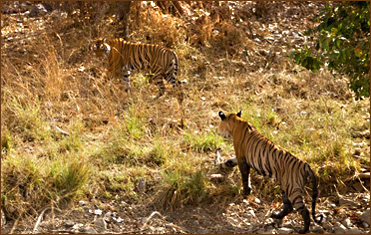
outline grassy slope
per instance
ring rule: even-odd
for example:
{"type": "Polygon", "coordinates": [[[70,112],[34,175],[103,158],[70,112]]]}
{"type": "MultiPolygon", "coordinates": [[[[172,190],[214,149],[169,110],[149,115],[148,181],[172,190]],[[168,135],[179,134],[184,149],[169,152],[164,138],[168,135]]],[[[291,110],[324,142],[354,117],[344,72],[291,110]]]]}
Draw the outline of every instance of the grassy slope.
{"type": "MultiPolygon", "coordinates": [[[[137,201],[147,199],[159,207],[206,201],[214,197],[236,196],[241,188],[238,171],[233,171],[229,180],[219,184],[210,181],[208,175],[220,172],[214,165],[217,149],[221,148],[222,157],[226,159],[234,155],[231,143],[217,135],[216,130],[219,120],[216,113],[220,110],[233,111],[243,110],[243,118],[253,123],[262,133],[300,158],[310,163],[320,176],[320,188],[325,195],[334,184],[340,189],[345,188],[344,183],[364,168],[369,169],[369,148],[362,133],[369,128],[369,99],[354,101],[347,87],[345,79],[333,78],[327,70],[313,74],[293,64],[286,56],[292,47],[290,43],[277,40],[276,46],[263,39],[271,34],[259,20],[252,20],[250,26],[257,36],[253,37],[228,21],[224,23],[201,17],[195,21],[194,32],[185,29],[186,20],[170,16],[166,18],[151,8],[133,13],[142,17],[140,22],[131,21],[131,40],[146,41],[146,35],[151,35],[151,42],[162,44],[174,48],[180,58],[181,72],[179,79],[187,81],[183,86],[187,96],[181,109],[173,96],[169,93],[157,100],[152,99],[157,94],[155,85],[150,85],[142,75],[133,75],[132,97],[127,96],[122,90],[120,81],[105,81],[103,64],[91,56],[87,50],[90,32],[86,26],[73,27],[70,19],[50,19],[41,23],[54,30],[46,32],[33,21],[27,22],[26,35],[33,30],[39,37],[26,36],[17,41],[5,41],[2,51],[1,141],[3,154],[1,167],[2,203],[8,217],[16,218],[23,215],[34,215],[51,203],[65,203],[80,197],[137,201]],[[143,178],[147,183],[146,194],[141,193],[137,186],[143,178]],[[217,28],[221,33],[216,35],[212,28],[217,28]],[[68,135],[63,134],[60,129],[66,131],[68,135]]],[[[4,33],[6,38],[16,35],[16,18],[7,18],[4,33]]],[[[276,191],[261,187],[263,182],[271,182],[254,176],[257,180],[255,187],[265,196],[276,191]]],[[[111,35],[116,26],[109,26],[101,34],[111,35]]],[[[279,21],[282,33],[285,29],[287,22],[279,21]]],[[[264,23],[266,28],[275,24],[270,21],[264,23]]],[[[299,19],[291,19],[298,25],[299,19]]]]}

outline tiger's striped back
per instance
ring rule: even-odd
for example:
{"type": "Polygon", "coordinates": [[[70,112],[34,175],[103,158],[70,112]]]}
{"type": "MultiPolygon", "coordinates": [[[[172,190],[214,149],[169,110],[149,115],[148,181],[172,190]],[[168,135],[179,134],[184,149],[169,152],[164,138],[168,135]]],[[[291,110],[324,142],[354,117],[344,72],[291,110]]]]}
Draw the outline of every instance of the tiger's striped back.
{"type": "Polygon", "coordinates": [[[147,75],[151,77],[150,81],[155,82],[159,87],[159,97],[164,93],[165,89],[162,79],[163,79],[172,84],[173,88],[178,89],[178,95],[183,96],[180,85],[180,82],[175,78],[178,74],[178,59],[174,51],[159,45],[142,43],[134,43],[128,42],[120,38],[115,38],[113,39],[99,39],[94,42],[96,56],[101,57],[105,55],[107,56],[108,69],[110,76],[118,78],[117,77],[125,76],[125,72],[130,71],[142,71],[147,73],[147,75]]]}

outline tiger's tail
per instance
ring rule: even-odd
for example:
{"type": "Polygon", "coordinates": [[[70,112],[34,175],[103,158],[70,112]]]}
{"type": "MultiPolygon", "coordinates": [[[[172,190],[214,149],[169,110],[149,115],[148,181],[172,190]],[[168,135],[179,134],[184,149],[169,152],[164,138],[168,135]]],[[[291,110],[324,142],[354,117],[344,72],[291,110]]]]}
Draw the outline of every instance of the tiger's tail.
{"type": "Polygon", "coordinates": [[[309,175],[311,177],[312,181],[312,216],[314,221],[318,224],[322,223],[323,215],[321,214],[319,219],[317,220],[315,216],[315,214],[316,200],[318,195],[318,191],[316,177],[314,173],[310,167],[311,166],[307,165],[308,166],[307,171],[307,175],[309,175]]]}
{"type": "Polygon", "coordinates": [[[178,100],[180,104],[182,103],[184,98],[184,94],[181,87],[181,83],[176,77],[178,74],[178,65],[179,63],[177,55],[173,52],[172,51],[173,57],[172,62],[172,66],[171,66],[173,69],[173,75],[169,77],[169,81],[173,86],[174,88],[178,89],[177,93],[178,97],[178,100]]]}

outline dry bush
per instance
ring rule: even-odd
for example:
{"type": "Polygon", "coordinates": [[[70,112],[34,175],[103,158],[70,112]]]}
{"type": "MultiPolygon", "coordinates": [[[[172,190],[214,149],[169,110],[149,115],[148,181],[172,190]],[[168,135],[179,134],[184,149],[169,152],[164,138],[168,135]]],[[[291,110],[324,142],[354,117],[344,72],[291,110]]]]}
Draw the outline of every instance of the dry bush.
{"type": "Polygon", "coordinates": [[[129,41],[134,42],[144,42],[158,44],[165,46],[169,48],[173,48],[184,41],[184,29],[181,25],[183,24],[181,19],[175,17],[171,15],[164,14],[157,10],[156,11],[157,7],[142,3],[135,3],[132,8],[132,14],[130,19],[129,28],[129,32],[131,32],[129,36],[129,41]]]}

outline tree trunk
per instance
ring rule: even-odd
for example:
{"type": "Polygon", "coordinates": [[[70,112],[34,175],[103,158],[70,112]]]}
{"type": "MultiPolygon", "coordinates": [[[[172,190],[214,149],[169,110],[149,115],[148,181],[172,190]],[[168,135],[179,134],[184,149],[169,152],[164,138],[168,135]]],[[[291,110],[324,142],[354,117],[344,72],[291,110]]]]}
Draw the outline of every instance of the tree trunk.
{"type": "Polygon", "coordinates": [[[124,38],[126,41],[128,34],[128,21],[130,13],[131,5],[131,1],[119,1],[121,2],[116,2],[117,6],[117,13],[119,20],[119,24],[120,26],[118,31],[115,36],[117,37],[124,38]]]}

